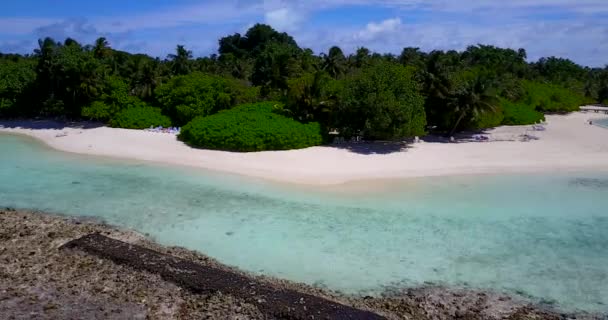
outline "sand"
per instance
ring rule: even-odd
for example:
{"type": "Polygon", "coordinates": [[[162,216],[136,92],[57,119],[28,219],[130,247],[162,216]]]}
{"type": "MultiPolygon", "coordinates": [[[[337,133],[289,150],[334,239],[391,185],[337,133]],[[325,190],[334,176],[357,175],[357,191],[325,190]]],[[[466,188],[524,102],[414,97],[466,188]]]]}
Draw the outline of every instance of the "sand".
{"type": "Polygon", "coordinates": [[[91,155],[132,159],[195,167],[250,176],[282,182],[315,185],[326,185],[339,184],[353,181],[448,175],[578,170],[608,170],[608,129],[588,124],[588,120],[606,117],[598,114],[578,112],[566,115],[547,115],[546,131],[534,131],[531,126],[505,126],[488,130],[483,133],[490,141],[479,142],[466,135],[458,136],[454,144],[440,137],[423,137],[420,143],[353,143],[314,147],[299,150],[241,153],[196,149],[192,148],[177,140],[175,135],[137,130],[117,129],[83,123],[64,123],[48,121],[0,121],[0,132],[24,134],[39,139],[49,146],[62,151],[91,155]],[[526,133],[533,138],[524,142],[526,133]]]}

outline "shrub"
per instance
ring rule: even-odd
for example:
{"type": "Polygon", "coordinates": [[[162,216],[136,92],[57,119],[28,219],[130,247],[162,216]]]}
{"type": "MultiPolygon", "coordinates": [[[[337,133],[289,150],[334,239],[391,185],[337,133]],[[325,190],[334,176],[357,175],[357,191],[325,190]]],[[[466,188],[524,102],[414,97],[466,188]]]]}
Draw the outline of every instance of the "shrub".
{"type": "Polygon", "coordinates": [[[526,91],[526,96],[522,99],[524,103],[531,106],[535,109],[542,112],[569,112],[578,111],[580,106],[585,104],[589,101],[586,97],[578,93],[557,85],[530,81],[524,81],[523,86],[526,91]]]}
{"type": "Polygon", "coordinates": [[[262,102],[240,105],[232,109],[232,110],[240,112],[250,112],[271,113],[275,113],[280,114],[283,109],[283,104],[278,102],[270,101],[266,102],[262,102]]]}
{"type": "Polygon", "coordinates": [[[545,120],[544,114],[540,112],[535,110],[533,106],[525,104],[524,102],[512,102],[505,99],[501,99],[502,108],[504,113],[504,118],[501,124],[508,125],[525,125],[537,123],[545,120]]]}
{"type": "Polygon", "coordinates": [[[107,79],[104,85],[103,92],[96,101],[93,102],[89,105],[82,108],[81,112],[81,116],[91,119],[103,121],[107,121],[111,119],[122,110],[130,108],[140,107],[146,107],[147,105],[137,97],[133,96],[129,94],[129,85],[121,78],[112,76],[107,79]]]}
{"type": "Polygon", "coordinates": [[[231,110],[226,110],[207,117],[198,117],[183,127],[178,138],[191,146],[211,149],[248,152],[270,150],[283,150],[303,148],[321,144],[323,142],[320,125],[316,123],[303,124],[287,117],[271,112],[272,103],[261,103],[241,106],[231,110]]]}
{"type": "Polygon", "coordinates": [[[503,124],[504,116],[503,108],[499,106],[494,112],[485,112],[481,113],[471,120],[470,124],[468,126],[469,129],[476,129],[474,130],[480,129],[493,128],[499,126],[503,124]]]}
{"type": "Polygon", "coordinates": [[[185,124],[196,117],[210,115],[222,110],[230,108],[236,104],[250,102],[255,100],[259,93],[257,88],[248,87],[236,80],[195,72],[190,74],[181,76],[174,77],[166,83],[158,87],[155,91],[156,97],[162,108],[164,113],[171,117],[174,123],[181,125],[185,124]]]}
{"type": "Polygon", "coordinates": [[[116,128],[139,129],[149,128],[151,126],[160,126],[167,127],[171,126],[171,122],[169,118],[161,114],[160,109],[147,106],[145,107],[136,107],[125,109],[117,113],[114,118],[110,121],[109,125],[116,128]]]}
{"type": "Polygon", "coordinates": [[[82,116],[91,119],[106,121],[111,118],[117,112],[115,106],[116,105],[108,104],[102,101],[94,101],[88,106],[83,107],[81,113],[82,116]]]}

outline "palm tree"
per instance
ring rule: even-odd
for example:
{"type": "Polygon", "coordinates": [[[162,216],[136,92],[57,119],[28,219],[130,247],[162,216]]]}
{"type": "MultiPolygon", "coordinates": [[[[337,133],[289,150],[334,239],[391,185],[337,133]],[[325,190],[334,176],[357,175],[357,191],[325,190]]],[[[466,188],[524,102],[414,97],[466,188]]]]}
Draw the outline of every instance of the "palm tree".
{"type": "Polygon", "coordinates": [[[356,68],[360,68],[369,64],[370,57],[370,50],[364,47],[361,47],[356,50],[355,56],[349,56],[352,61],[352,65],[356,68]]]}
{"type": "Polygon", "coordinates": [[[317,121],[326,123],[330,110],[335,104],[336,97],[327,92],[326,88],[329,77],[325,72],[319,71],[312,73],[308,73],[301,77],[288,80],[289,88],[287,98],[291,101],[285,109],[290,115],[300,121],[317,121]]]}
{"type": "Polygon", "coordinates": [[[190,59],[192,59],[192,51],[187,50],[183,45],[177,45],[176,54],[171,54],[168,56],[172,63],[172,72],[176,75],[184,75],[189,73],[191,68],[190,67],[190,59]]]}
{"type": "Polygon", "coordinates": [[[94,45],[93,48],[93,53],[95,58],[99,59],[103,59],[110,55],[110,49],[109,44],[106,38],[105,37],[101,37],[96,40],[94,45]]]}
{"type": "Polygon", "coordinates": [[[146,99],[151,97],[155,88],[161,83],[163,79],[160,68],[160,61],[151,59],[147,57],[139,56],[134,62],[134,68],[135,72],[133,75],[133,91],[139,98],[146,99]]]}
{"type": "Polygon", "coordinates": [[[450,104],[453,108],[454,112],[458,115],[457,119],[449,135],[451,135],[457,130],[463,119],[467,116],[473,116],[474,118],[485,112],[495,112],[499,104],[499,100],[493,89],[492,82],[485,78],[478,75],[475,79],[466,84],[463,88],[453,95],[452,100],[450,104]]]}
{"type": "Polygon", "coordinates": [[[418,68],[424,68],[424,55],[419,48],[406,47],[402,51],[399,57],[399,62],[404,65],[409,66],[414,66],[418,68]]]}
{"type": "Polygon", "coordinates": [[[339,47],[335,46],[329,49],[328,54],[324,56],[323,68],[328,74],[334,78],[337,78],[344,73],[346,65],[346,59],[342,51],[339,47]]]}

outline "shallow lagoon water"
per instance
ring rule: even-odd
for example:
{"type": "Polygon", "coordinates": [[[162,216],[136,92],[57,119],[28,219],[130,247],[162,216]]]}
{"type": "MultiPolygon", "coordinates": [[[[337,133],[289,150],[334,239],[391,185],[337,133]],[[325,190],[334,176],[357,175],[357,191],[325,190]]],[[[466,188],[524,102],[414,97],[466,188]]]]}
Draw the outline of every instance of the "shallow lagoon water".
{"type": "Polygon", "coordinates": [[[242,177],[199,170],[81,156],[53,151],[30,139],[19,136],[0,135],[0,206],[42,210],[73,215],[99,217],[112,224],[133,228],[164,244],[182,246],[200,251],[225,263],[245,270],[312,284],[352,294],[378,294],[387,288],[416,286],[431,283],[502,291],[553,304],[566,311],[608,311],[608,174],[591,172],[515,175],[494,175],[422,178],[330,187],[305,187],[270,183],[242,177]]]}
{"type": "Polygon", "coordinates": [[[601,118],[599,119],[593,120],[593,123],[601,127],[606,128],[608,129],[608,118],[601,118]]]}

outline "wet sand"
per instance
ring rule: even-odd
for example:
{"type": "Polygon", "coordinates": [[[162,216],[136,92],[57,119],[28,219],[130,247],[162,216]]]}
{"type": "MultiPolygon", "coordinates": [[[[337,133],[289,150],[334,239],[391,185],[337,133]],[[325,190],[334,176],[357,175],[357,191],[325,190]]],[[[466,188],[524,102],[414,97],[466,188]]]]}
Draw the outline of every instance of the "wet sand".
{"type": "MultiPolygon", "coordinates": [[[[95,221],[28,211],[0,210],[0,314],[3,319],[230,319],[272,319],[241,292],[213,292],[197,293],[163,279],[157,274],[134,269],[78,250],[65,250],[59,249],[70,241],[95,232],[119,240],[192,262],[203,267],[217,268],[237,277],[245,277],[261,284],[268,290],[292,290],[304,294],[308,294],[358,309],[371,312],[390,319],[573,319],[574,317],[549,310],[546,306],[536,306],[522,300],[494,293],[438,287],[412,288],[408,289],[394,288],[381,297],[351,297],[275,278],[252,276],[195,252],[175,247],[163,247],[132,231],[119,229],[95,221]]],[[[608,316],[577,314],[576,319],[608,319],[608,316]]]]}

